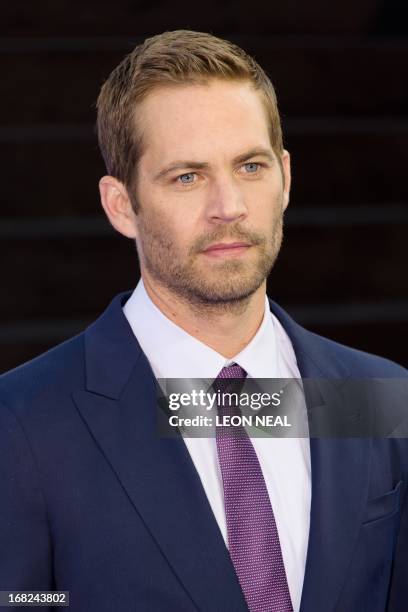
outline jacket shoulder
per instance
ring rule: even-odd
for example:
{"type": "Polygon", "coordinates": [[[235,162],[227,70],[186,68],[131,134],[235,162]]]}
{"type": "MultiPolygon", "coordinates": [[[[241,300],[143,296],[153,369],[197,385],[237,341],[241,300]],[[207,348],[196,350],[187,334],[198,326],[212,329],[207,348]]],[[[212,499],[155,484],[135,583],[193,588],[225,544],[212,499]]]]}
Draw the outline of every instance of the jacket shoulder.
{"type": "Polygon", "coordinates": [[[46,396],[60,396],[70,392],[77,387],[85,384],[84,349],[84,332],[56,346],[35,358],[5,373],[0,376],[0,402],[11,407],[22,402],[26,405],[46,396]]]}
{"type": "Polygon", "coordinates": [[[313,371],[320,372],[323,376],[346,378],[350,376],[354,378],[401,378],[407,378],[408,370],[392,360],[345,345],[320,335],[301,326],[279,305],[269,298],[270,310],[279,320],[290,339],[295,350],[297,359],[304,363],[314,363],[313,371]]]}

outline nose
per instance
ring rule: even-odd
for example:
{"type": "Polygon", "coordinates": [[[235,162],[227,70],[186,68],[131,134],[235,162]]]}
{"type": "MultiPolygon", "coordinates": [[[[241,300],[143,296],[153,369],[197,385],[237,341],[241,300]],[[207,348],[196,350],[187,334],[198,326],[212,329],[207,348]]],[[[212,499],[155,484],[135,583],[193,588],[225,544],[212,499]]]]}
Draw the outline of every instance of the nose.
{"type": "Polygon", "coordinates": [[[206,214],[208,221],[212,223],[227,223],[239,220],[243,220],[247,215],[247,210],[244,195],[236,181],[232,176],[225,176],[213,181],[207,193],[206,214]]]}

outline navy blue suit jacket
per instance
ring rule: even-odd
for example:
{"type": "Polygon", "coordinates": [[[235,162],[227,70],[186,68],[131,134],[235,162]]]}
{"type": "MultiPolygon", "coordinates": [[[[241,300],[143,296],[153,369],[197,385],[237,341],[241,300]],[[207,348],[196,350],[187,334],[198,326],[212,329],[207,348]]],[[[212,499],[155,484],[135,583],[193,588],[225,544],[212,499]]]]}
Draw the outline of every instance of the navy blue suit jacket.
{"type": "MultiPolygon", "coordinates": [[[[72,612],[243,612],[247,609],[230,557],[183,439],[168,439],[157,436],[155,379],[121,309],[130,293],[118,295],[100,318],[83,333],[0,378],[0,590],[69,590],[72,612]]],[[[408,456],[406,439],[310,439],[312,476],[311,522],[301,612],[405,612],[408,608],[408,515],[407,504],[408,456]]],[[[407,376],[406,370],[389,361],[336,344],[301,328],[273,301],[270,306],[292,340],[301,376],[335,379],[407,376]]]]}

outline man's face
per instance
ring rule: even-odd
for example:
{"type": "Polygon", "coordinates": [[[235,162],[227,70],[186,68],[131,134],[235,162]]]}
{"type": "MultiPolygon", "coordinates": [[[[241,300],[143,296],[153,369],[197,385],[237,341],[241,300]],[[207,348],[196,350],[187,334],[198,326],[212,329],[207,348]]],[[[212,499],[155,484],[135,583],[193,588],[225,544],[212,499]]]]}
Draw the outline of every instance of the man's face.
{"type": "Polygon", "coordinates": [[[143,277],[164,287],[193,304],[225,304],[240,301],[250,296],[263,285],[278,254],[282,237],[282,215],[286,206],[290,179],[288,153],[283,158],[283,168],[286,175],[285,188],[280,164],[271,147],[265,111],[259,94],[247,83],[212,80],[206,85],[191,85],[159,88],[147,96],[141,106],[138,123],[141,127],[144,151],[138,166],[137,193],[133,194],[140,207],[135,219],[138,250],[143,277]]]}

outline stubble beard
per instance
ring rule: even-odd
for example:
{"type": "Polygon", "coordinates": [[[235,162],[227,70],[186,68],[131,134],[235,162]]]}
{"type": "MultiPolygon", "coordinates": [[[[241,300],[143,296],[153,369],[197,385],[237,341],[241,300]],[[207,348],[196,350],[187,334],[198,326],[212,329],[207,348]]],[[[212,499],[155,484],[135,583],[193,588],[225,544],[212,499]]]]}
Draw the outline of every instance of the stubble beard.
{"type": "Polygon", "coordinates": [[[182,260],[173,240],[169,237],[169,233],[155,223],[147,222],[140,216],[139,221],[142,248],[138,250],[141,263],[152,279],[176,297],[202,313],[240,312],[246,309],[252,295],[261,287],[272,269],[280,250],[283,234],[283,212],[281,206],[274,220],[269,237],[262,233],[244,229],[237,224],[229,226],[220,226],[215,230],[203,236],[191,247],[187,256],[182,260]],[[208,263],[207,269],[204,268],[204,255],[200,254],[208,245],[224,241],[242,241],[251,244],[256,253],[245,253],[242,259],[222,259],[208,263]]]}

